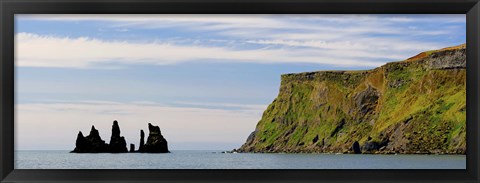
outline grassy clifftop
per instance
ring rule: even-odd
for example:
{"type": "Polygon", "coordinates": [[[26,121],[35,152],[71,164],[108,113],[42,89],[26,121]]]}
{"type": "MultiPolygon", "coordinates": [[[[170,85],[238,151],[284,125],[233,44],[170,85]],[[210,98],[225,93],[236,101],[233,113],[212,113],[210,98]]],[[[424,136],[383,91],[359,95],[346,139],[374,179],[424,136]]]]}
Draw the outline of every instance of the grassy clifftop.
{"type": "Polygon", "coordinates": [[[463,154],[466,150],[466,56],[465,45],[424,52],[404,61],[390,63],[371,70],[361,71],[324,71],[282,75],[280,88],[278,96],[266,109],[254,132],[248,137],[246,142],[236,151],[243,152],[330,152],[353,153],[352,145],[357,141],[363,153],[446,153],[463,154]]]}

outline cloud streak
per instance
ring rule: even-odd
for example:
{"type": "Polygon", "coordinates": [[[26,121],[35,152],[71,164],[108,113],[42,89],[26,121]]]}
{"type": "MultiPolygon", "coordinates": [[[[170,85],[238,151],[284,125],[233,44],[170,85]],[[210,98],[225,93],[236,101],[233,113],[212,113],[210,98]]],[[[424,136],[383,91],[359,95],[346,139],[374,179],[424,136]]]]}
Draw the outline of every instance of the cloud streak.
{"type": "Polygon", "coordinates": [[[412,15],[408,16],[404,15],[192,15],[170,14],[152,15],[66,15],[47,14],[43,15],[20,15],[17,17],[27,20],[60,21],[66,22],[77,21],[96,21],[109,22],[111,27],[125,27],[155,29],[173,27],[184,27],[196,30],[220,30],[243,29],[276,29],[322,31],[334,31],[334,33],[369,33],[400,34],[407,35],[411,34],[424,35],[431,35],[448,34],[449,32],[445,30],[425,30],[417,31],[411,30],[404,32],[409,27],[395,26],[391,26],[403,23],[421,22],[419,23],[431,23],[433,18],[442,18],[445,23],[464,23],[466,20],[464,15],[424,15],[420,16],[412,15]],[[331,25],[344,25],[343,27],[333,26],[331,25]]]}
{"type": "Polygon", "coordinates": [[[449,46],[439,41],[426,41],[425,38],[439,36],[448,36],[456,34],[462,27],[456,26],[465,22],[465,15],[407,15],[291,15],[165,15],[16,15],[17,20],[67,22],[102,22],[103,26],[98,29],[102,33],[110,29],[114,32],[122,32],[134,35],[136,31],[144,29],[157,30],[160,34],[165,28],[200,36],[194,39],[180,36],[176,41],[158,41],[138,42],[130,40],[105,40],[94,37],[73,37],[45,35],[23,32],[16,35],[17,56],[18,66],[43,67],[86,68],[90,67],[115,63],[122,64],[135,64],[164,65],[198,61],[221,62],[235,62],[269,64],[274,63],[302,63],[325,64],[344,66],[364,66],[375,67],[388,62],[402,60],[422,51],[449,46]],[[218,43],[211,46],[210,38],[201,38],[206,34],[214,36],[218,43]]]}
{"type": "Polygon", "coordinates": [[[105,41],[97,39],[83,38],[76,38],[45,36],[27,33],[18,33],[16,36],[16,56],[17,66],[26,67],[55,67],[78,68],[86,68],[101,64],[134,64],[165,65],[188,62],[196,62],[200,61],[215,62],[232,62],[255,63],[267,64],[272,63],[307,63],[362,66],[377,66],[383,64],[383,62],[373,62],[366,59],[354,58],[357,56],[346,53],[333,57],[331,52],[308,49],[297,50],[280,48],[276,49],[253,49],[241,50],[229,49],[221,47],[214,47],[177,45],[166,42],[134,43],[123,41],[105,41]]]}

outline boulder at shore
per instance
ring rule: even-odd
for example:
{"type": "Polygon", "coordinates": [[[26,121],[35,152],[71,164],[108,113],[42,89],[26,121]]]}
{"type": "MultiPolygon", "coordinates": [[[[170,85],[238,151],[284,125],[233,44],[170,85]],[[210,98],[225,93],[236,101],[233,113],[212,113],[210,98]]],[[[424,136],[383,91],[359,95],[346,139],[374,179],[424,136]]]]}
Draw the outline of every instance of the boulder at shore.
{"type": "Polygon", "coordinates": [[[359,142],[357,141],[355,141],[352,146],[352,151],[356,154],[361,154],[362,152],[360,148],[359,142]]]}

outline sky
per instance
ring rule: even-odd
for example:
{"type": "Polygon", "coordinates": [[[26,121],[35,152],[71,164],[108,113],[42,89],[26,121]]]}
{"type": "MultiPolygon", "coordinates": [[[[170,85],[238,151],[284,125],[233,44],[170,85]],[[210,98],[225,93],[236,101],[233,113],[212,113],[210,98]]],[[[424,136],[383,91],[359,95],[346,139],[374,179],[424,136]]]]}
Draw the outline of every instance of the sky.
{"type": "Polygon", "coordinates": [[[462,44],[466,42],[466,15],[260,15],[46,15],[15,15],[15,149],[20,150],[74,150],[78,130],[87,136],[93,124],[98,129],[103,140],[110,141],[112,120],[118,120],[121,132],[128,144],[133,143],[138,149],[140,128],[148,133],[148,123],[158,125],[172,150],[229,150],[240,147],[253,130],[268,105],[278,95],[281,74],[327,70],[358,70],[371,69],[389,62],[403,60],[424,51],[462,44]]]}

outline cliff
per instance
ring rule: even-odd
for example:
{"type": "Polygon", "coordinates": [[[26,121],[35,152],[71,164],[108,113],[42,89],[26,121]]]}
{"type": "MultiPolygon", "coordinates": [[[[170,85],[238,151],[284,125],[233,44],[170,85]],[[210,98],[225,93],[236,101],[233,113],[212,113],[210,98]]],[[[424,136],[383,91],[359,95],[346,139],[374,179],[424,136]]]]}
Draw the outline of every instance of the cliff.
{"type": "Polygon", "coordinates": [[[323,71],[281,75],[281,84],[278,96],[266,109],[254,132],[249,135],[245,143],[236,152],[311,152],[350,153],[440,153],[465,154],[466,148],[466,46],[461,45],[442,49],[424,52],[403,61],[389,63],[375,69],[362,71],[323,71]]]}

